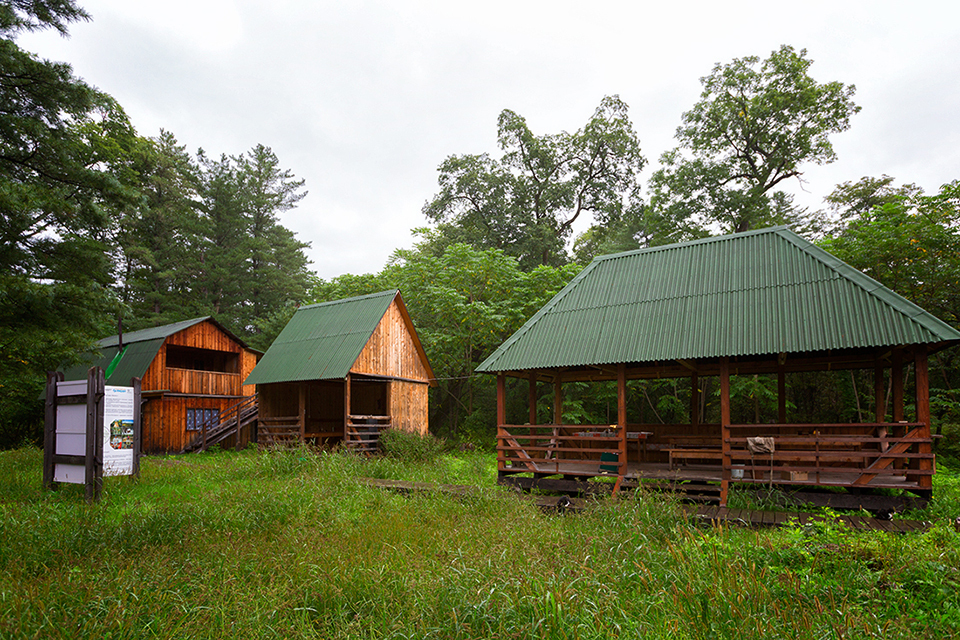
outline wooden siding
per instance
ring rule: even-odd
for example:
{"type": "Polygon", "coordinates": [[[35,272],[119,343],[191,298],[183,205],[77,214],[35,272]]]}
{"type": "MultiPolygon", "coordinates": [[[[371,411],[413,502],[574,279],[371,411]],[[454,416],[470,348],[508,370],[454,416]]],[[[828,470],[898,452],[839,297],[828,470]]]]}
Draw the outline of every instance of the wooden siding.
{"type": "Polygon", "coordinates": [[[235,396],[249,396],[257,392],[254,385],[243,386],[242,382],[255,366],[257,356],[209,321],[205,321],[168,337],[142,378],[142,390],[149,398],[143,411],[143,452],[181,452],[195,434],[186,430],[186,409],[212,408],[223,412],[239,400],[235,396]],[[187,369],[167,368],[167,349],[169,345],[238,354],[240,373],[225,373],[187,369]],[[226,398],[170,396],[171,393],[204,396],[234,396],[226,398]],[[165,395],[152,397],[146,392],[163,391],[165,395]]]}
{"type": "MultiPolygon", "coordinates": [[[[258,358],[257,354],[248,349],[244,349],[240,355],[240,373],[241,381],[246,379],[256,366],[258,358]]],[[[251,396],[257,393],[256,385],[242,385],[241,390],[241,395],[246,396],[251,396]]]]}
{"type": "Polygon", "coordinates": [[[209,321],[204,321],[168,337],[165,344],[236,353],[240,353],[245,349],[230,336],[219,329],[216,325],[209,321]]]}
{"type": "Polygon", "coordinates": [[[216,409],[222,413],[237,401],[231,399],[193,398],[164,396],[149,398],[144,406],[142,421],[142,450],[147,453],[180,452],[198,432],[186,431],[186,409],[216,409]]]}
{"type": "Polygon", "coordinates": [[[351,368],[351,373],[356,373],[427,381],[429,376],[427,369],[416,348],[414,339],[395,300],[389,307],[366,345],[351,368]]]}
{"type": "Polygon", "coordinates": [[[391,384],[390,397],[392,424],[394,428],[425,435],[428,431],[428,384],[394,381],[391,384]]]}

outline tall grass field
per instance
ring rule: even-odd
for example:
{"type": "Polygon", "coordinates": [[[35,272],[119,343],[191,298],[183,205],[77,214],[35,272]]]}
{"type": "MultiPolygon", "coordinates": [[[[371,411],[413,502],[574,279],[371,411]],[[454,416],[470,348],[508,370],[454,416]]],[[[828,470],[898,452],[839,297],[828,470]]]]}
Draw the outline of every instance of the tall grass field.
{"type": "Polygon", "coordinates": [[[688,520],[671,499],[649,493],[598,501],[579,514],[542,513],[531,501],[496,486],[495,458],[479,452],[372,459],[315,450],[223,452],[143,459],[141,479],[106,478],[102,501],[88,506],[78,485],[45,492],[41,487],[42,452],[27,448],[0,453],[0,638],[755,638],[944,638],[960,636],[960,538],[951,521],[960,514],[960,477],[946,468],[936,475],[935,500],[926,512],[911,514],[934,522],[927,531],[915,534],[857,533],[833,523],[762,531],[732,526],[709,528],[688,520]],[[364,486],[361,477],[477,485],[481,490],[467,498],[436,494],[404,495],[364,486]]]}

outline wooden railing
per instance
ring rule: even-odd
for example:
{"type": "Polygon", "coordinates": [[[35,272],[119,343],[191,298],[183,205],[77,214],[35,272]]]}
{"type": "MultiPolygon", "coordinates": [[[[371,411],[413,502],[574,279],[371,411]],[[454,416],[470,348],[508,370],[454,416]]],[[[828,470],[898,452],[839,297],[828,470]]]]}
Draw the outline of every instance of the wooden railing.
{"type": "Polygon", "coordinates": [[[500,471],[524,471],[571,475],[622,475],[626,467],[626,442],[616,425],[499,425],[497,443],[498,467],[500,471]]]}
{"type": "Polygon", "coordinates": [[[732,480],[736,482],[769,482],[775,484],[806,484],[826,486],[843,486],[902,487],[906,485],[926,486],[930,481],[923,479],[933,475],[933,454],[928,451],[932,441],[923,423],[861,423],[857,424],[829,424],[731,425],[725,449],[732,480]],[[753,453],[748,446],[748,434],[772,437],[774,447],[771,453],[753,453]]]}
{"type": "Polygon", "coordinates": [[[345,429],[344,444],[348,450],[360,453],[372,454],[378,452],[380,435],[382,431],[391,427],[391,416],[369,415],[354,415],[350,414],[345,429]]]}
{"type": "Polygon", "coordinates": [[[240,374],[215,372],[187,369],[167,368],[164,374],[166,382],[163,388],[175,393],[182,393],[227,396],[241,396],[242,378],[240,374]]]}

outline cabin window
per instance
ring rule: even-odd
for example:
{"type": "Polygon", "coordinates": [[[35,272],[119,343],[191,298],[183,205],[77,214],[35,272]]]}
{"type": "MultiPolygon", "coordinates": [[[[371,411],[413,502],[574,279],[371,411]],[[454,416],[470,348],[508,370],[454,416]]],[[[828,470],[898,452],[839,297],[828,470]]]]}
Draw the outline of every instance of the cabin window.
{"type": "Polygon", "coordinates": [[[191,431],[200,430],[202,425],[206,422],[208,423],[208,428],[214,424],[219,420],[219,410],[215,409],[199,408],[188,408],[186,411],[186,430],[191,431]]]}
{"type": "Polygon", "coordinates": [[[225,373],[239,373],[239,354],[214,350],[173,345],[168,345],[166,351],[166,367],[173,368],[225,373]]]}

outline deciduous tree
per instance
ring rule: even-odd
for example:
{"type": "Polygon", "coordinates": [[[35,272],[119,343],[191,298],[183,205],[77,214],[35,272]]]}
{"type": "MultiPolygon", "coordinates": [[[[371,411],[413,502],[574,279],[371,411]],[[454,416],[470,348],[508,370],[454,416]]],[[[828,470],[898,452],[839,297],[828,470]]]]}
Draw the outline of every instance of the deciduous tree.
{"type": "Polygon", "coordinates": [[[439,234],[434,239],[438,253],[451,244],[463,242],[479,248],[496,248],[518,258],[522,269],[529,270],[538,265],[558,265],[567,262],[565,247],[572,233],[572,226],[583,214],[590,214],[601,226],[619,221],[626,205],[637,195],[637,177],[645,162],[625,104],[617,96],[605,97],[585,127],[573,133],[534,135],[524,118],[510,110],[503,110],[498,121],[498,142],[503,154],[499,159],[486,154],[451,156],[440,165],[440,191],[424,206],[423,213],[438,226],[439,234]]]}
{"type": "Polygon", "coordinates": [[[829,136],[848,129],[850,117],[860,109],[853,101],[855,87],[837,82],[817,83],[808,73],[812,62],[805,53],[785,45],[762,61],[754,56],[737,59],[725,65],[717,64],[711,74],[701,79],[703,87],[700,101],[684,114],[676,135],[679,145],[661,157],[662,167],[651,177],[652,203],[658,215],[677,227],[717,225],[725,232],[738,232],[773,224],[802,222],[804,212],[795,210],[791,195],[778,189],[790,178],[801,178],[803,164],[828,164],[837,158],[829,136]]]}

